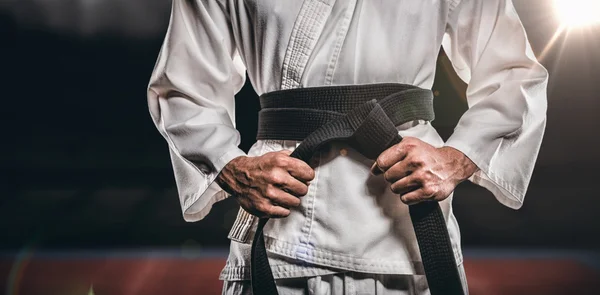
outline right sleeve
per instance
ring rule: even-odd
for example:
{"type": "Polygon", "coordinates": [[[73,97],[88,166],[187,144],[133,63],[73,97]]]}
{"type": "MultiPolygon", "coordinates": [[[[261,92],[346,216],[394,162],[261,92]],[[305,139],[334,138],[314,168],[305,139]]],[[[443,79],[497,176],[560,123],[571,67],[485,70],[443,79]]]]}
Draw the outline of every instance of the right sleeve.
{"type": "Polygon", "coordinates": [[[462,115],[452,135],[444,144],[460,151],[473,161],[480,170],[470,177],[470,181],[491,191],[499,202],[510,208],[519,209],[522,205],[535,165],[545,130],[546,122],[548,72],[537,60],[530,45],[524,28],[511,0],[472,0],[461,2],[450,15],[443,45],[456,72],[469,85],[466,92],[469,109],[462,115]]]}
{"type": "Polygon", "coordinates": [[[177,187],[184,218],[188,222],[200,220],[208,214],[214,203],[224,199],[228,196],[215,182],[215,178],[229,161],[245,154],[238,146],[240,142],[240,133],[235,129],[234,98],[245,82],[245,67],[242,63],[233,38],[229,13],[225,4],[218,0],[173,0],[170,23],[149,84],[147,94],[149,111],[154,124],[168,144],[177,187]]]}

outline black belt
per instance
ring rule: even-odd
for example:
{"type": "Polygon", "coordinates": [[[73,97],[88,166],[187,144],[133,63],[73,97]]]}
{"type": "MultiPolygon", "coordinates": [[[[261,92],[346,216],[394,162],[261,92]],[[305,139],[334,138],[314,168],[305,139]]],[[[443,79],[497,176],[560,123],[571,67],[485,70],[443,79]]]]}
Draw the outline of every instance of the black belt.
{"type": "MultiPolygon", "coordinates": [[[[257,139],[297,140],[302,142],[293,152],[291,156],[307,162],[318,149],[332,141],[344,141],[369,159],[376,159],[379,154],[402,139],[395,126],[415,120],[434,120],[432,91],[405,84],[371,84],[362,85],[303,88],[270,92],[260,96],[261,110],[259,114],[259,127],[257,139]]],[[[409,206],[409,210],[418,243],[425,272],[431,294],[464,294],[445,221],[438,202],[428,201],[409,206]]],[[[269,218],[264,218],[259,220],[252,246],[251,267],[252,290],[255,295],[271,295],[278,294],[272,272],[270,267],[264,242],[263,229],[269,218]]]]}

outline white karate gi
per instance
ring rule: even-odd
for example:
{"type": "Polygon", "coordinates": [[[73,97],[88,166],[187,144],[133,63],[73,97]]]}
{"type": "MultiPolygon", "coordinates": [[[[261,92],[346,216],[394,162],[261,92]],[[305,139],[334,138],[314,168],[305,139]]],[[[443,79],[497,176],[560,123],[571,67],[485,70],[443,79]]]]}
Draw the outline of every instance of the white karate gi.
{"type": "MultiPolygon", "coordinates": [[[[439,50],[442,45],[459,76],[468,83],[467,96],[469,108],[461,118],[451,137],[444,143],[429,122],[417,121],[398,126],[400,135],[416,137],[437,147],[450,146],[462,151],[481,169],[468,180],[489,189],[501,204],[517,209],[521,206],[540,146],[546,122],[546,96],[547,72],[536,60],[511,0],[174,0],[170,25],[149,85],[148,102],[152,117],[158,129],[168,142],[184,218],[188,221],[198,221],[207,215],[214,203],[229,196],[213,181],[224,166],[235,157],[246,155],[238,146],[240,139],[234,120],[234,95],[243,85],[246,71],[257,94],[283,89],[318,86],[381,83],[403,83],[431,89],[439,50]]],[[[265,240],[275,278],[316,277],[347,271],[366,273],[422,276],[423,270],[407,207],[391,191],[383,178],[368,173],[372,162],[344,144],[336,143],[314,156],[310,164],[315,168],[316,175],[300,208],[294,209],[289,217],[270,221],[265,228],[265,240]]],[[[249,249],[255,221],[241,214],[232,230],[230,256],[220,278],[231,282],[249,279],[249,249]]],[[[456,260],[462,273],[462,259],[459,228],[451,209],[452,195],[440,204],[446,219],[456,260]]],[[[249,155],[259,155],[271,151],[296,148],[298,141],[262,140],[252,146],[249,155]]]]}

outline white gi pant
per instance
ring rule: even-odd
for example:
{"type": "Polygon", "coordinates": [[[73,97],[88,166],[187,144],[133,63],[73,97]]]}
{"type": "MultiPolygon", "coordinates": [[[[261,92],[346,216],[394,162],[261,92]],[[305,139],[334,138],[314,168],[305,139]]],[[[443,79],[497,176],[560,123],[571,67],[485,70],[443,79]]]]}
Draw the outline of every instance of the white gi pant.
{"type": "MultiPolygon", "coordinates": [[[[391,295],[428,295],[430,294],[426,279],[424,275],[401,275],[379,274],[370,274],[351,272],[341,272],[339,273],[319,276],[279,279],[275,280],[278,291],[280,295],[391,295]]],[[[223,288],[222,295],[252,295],[251,281],[245,280],[243,281],[225,281],[223,288]]],[[[459,265],[458,269],[465,291],[465,295],[468,295],[468,290],[466,276],[463,265],[459,265]]]]}

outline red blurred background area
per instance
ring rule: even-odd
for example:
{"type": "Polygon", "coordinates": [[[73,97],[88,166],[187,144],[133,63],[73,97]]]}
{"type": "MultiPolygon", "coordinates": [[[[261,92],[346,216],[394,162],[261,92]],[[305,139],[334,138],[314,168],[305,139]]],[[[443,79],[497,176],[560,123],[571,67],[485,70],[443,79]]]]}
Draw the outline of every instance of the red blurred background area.
{"type": "MultiPolygon", "coordinates": [[[[161,254],[138,252],[110,253],[95,252],[91,253],[25,254],[16,260],[6,259],[0,260],[0,275],[8,279],[5,286],[6,294],[46,294],[50,295],[75,294],[97,295],[112,294],[142,294],[146,295],[177,294],[185,295],[212,294],[221,294],[222,282],[218,280],[219,273],[225,263],[224,252],[215,255],[186,257],[177,253],[161,254]]],[[[597,294],[600,287],[599,271],[581,260],[585,256],[573,257],[573,253],[548,253],[543,256],[532,254],[533,258],[521,253],[507,253],[501,250],[497,251],[486,250],[466,260],[465,265],[470,291],[472,295],[531,294],[597,294]]]]}

